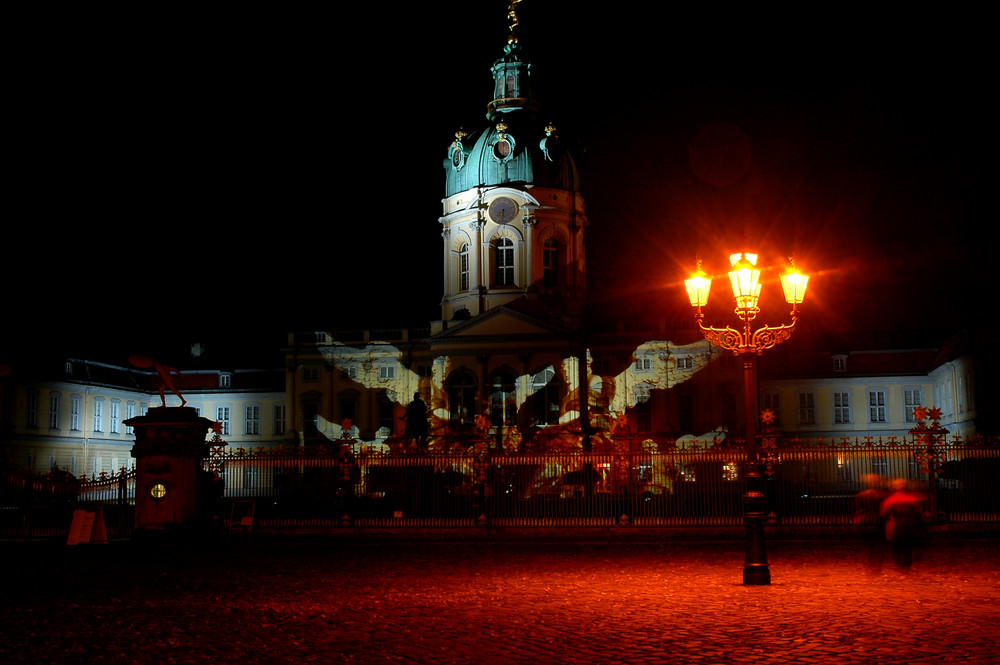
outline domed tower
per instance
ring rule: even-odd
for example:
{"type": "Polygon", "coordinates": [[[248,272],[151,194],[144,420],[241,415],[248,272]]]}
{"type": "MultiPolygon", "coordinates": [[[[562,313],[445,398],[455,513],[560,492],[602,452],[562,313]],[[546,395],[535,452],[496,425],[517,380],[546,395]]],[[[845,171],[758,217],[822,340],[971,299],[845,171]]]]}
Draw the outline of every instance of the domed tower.
{"type": "Polygon", "coordinates": [[[510,3],[510,34],[502,55],[491,67],[494,82],[492,100],[486,105],[488,125],[474,132],[457,131],[445,159],[446,188],[441,221],[444,253],[443,323],[471,318],[501,305],[516,308],[532,316],[571,326],[583,315],[585,279],[584,233],[587,224],[576,165],[555,124],[544,121],[531,89],[532,66],[524,57],[518,39],[516,2],[510,3]]]}

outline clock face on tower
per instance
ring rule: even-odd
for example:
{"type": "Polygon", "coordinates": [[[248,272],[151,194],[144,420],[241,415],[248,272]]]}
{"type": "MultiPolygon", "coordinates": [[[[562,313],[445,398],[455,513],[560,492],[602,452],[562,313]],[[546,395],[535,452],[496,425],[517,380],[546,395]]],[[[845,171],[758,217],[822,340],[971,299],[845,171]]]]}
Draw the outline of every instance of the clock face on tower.
{"type": "Polygon", "coordinates": [[[488,209],[488,213],[491,219],[497,223],[502,224],[506,224],[512,221],[518,210],[517,204],[511,199],[506,197],[498,197],[491,202],[488,209]]]}

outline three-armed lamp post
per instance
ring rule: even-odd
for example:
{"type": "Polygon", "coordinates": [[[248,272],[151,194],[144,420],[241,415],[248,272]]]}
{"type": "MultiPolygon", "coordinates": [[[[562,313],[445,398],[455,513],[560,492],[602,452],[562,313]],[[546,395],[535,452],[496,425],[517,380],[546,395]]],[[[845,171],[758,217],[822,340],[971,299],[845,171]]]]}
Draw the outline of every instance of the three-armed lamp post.
{"type": "Polygon", "coordinates": [[[742,329],[708,327],[704,325],[701,308],[707,304],[711,281],[699,265],[694,275],[684,281],[691,304],[696,308],[696,320],[705,338],[712,343],[743,357],[746,418],[746,492],[744,496],[744,514],[746,526],[746,558],[743,578],[744,584],[770,585],[770,574],[764,546],[764,502],[763,485],[758,458],[756,392],[756,356],[788,339],[797,322],[797,307],[803,300],[808,277],[792,267],[780,277],[786,301],[792,305],[791,324],[777,326],[765,326],[753,331],[752,324],[759,312],[758,302],[761,290],[760,271],[756,266],[757,254],[739,253],[730,256],[732,270],[728,272],[736,304],[735,313],[742,322],[742,329]]]}

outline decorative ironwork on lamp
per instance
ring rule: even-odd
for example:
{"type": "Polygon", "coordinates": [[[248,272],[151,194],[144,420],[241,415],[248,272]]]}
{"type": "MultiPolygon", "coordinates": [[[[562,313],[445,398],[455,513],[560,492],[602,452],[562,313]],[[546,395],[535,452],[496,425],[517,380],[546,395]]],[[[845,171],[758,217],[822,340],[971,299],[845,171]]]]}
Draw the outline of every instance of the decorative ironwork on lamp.
{"type": "Polygon", "coordinates": [[[742,330],[737,330],[730,327],[718,328],[704,325],[701,308],[707,305],[712,279],[702,270],[700,259],[694,275],[684,281],[691,305],[697,309],[696,318],[703,335],[711,342],[736,354],[747,353],[761,354],[765,349],[771,348],[788,339],[797,322],[798,314],[797,308],[803,301],[809,277],[794,268],[794,261],[780,277],[785,299],[792,307],[791,324],[776,326],[765,326],[752,331],[752,323],[759,313],[759,300],[761,291],[760,270],[756,265],[758,254],[742,252],[730,255],[731,270],[728,274],[736,304],[735,313],[743,323],[742,330]]]}

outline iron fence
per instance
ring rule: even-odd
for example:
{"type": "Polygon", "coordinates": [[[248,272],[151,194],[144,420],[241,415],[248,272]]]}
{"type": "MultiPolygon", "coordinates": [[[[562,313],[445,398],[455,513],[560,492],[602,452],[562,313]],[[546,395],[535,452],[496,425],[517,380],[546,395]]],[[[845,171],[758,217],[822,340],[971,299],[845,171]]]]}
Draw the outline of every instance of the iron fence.
{"type": "MultiPolygon", "coordinates": [[[[253,502],[255,528],[300,527],[468,527],[486,525],[505,527],[612,526],[735,526],[743,523],[746,457],[738,441],[731,447],[696,444],[649,451],[516,454],[467,453],[443,455],[357,454],[299,448],[277,451],[213,448],[204,468],[220,475],[225,489],[214,511],[225,522],[234,502],[253,502]]],[[[851,525],[855,511],[855,498],[870,477],[904,479],[925,491],[933,519],[951,522],[1000,522],[1000,448],[995,441],[929,440],[921,437],[881,440],[868,437],[858,440],[765,442],[761,455],[768,522],[775,525],[851,525]]],[[[68,531],[72,511],[82,506],[101,506],[110,536],[129,536],[134,520],[136,483],[135,470],[88,479],[49,475],[38,476],[7,470],[0,477],[0,536],[57,536],[68,531]]]]}
{"type": "MultiPolygon", "coordinates": [[[[658,452],[428,455],[311,455],[299,449],[292,454],[218,452],[210,466],[224,478],[226,500],[255,500],[259,526],[477,526],[598,526],[741,525],[743,518],[745,455],[741,447],[696,447],[658,452]]],[[[851,525],[855,511],[855,498],[869,476],[903,479],[926,490],[935,518],[957,522],[1000,521],[1000,491],[996,483],[1000,469],[1000,447],[957,441],[928,448],[921,440],[846,442],[764,449],[766,511],[771,524],[851,525]]]]}

